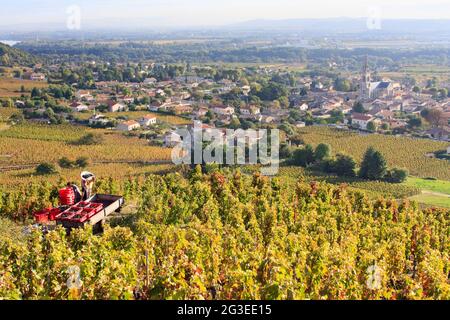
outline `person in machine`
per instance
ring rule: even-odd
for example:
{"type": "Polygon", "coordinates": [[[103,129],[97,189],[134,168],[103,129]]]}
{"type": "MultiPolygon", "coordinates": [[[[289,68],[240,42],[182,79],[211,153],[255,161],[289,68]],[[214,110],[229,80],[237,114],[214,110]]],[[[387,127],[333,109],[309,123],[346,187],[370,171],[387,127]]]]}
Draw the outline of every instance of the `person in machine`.
{"type": "Polygon", "coordinates": [[[82,200],[85,201],[89,199],[92,195],[92,192],[95,180],[95,175],[89,172],[86,171],[81,173],[82,196],[82,200]]]}

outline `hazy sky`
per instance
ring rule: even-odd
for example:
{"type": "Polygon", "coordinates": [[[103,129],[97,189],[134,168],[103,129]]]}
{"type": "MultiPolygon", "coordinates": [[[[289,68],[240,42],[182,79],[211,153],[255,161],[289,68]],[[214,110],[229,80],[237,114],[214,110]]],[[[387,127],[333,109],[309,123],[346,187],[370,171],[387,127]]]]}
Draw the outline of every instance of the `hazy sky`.
{"type": "Polygon", "coordinates": [[[375,7],[381,14],[382,18],[413,18],[450,19],[450,0],[119,0],[51,0],[0,0],[0,27],[40,23],[45,24],[60,24],[63,29],[67,18],[66,10],[70,5],[78,5],[81,9],[81,21],[88,25],[98,25],[115,23],[119,27],[124,27],[128,24],[144,23],[148,26],[192,26],[221,25],[255,19],[323,18],[332,17],[367,17],[370,9],[375,7]]]}

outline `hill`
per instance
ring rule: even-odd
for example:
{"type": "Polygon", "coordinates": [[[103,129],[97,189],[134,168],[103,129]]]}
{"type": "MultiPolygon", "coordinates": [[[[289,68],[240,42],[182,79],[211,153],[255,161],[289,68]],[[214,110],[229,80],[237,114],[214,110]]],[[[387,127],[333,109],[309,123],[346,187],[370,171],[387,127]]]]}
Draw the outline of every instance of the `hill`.
{"type": "Polygon", "coordinates": [[[7,45],[0,42],[0,66],[8,67],[17,66],[28,66],[36,64],[39,60],[38,58],[25,52],[21,50],[7,45]]]}

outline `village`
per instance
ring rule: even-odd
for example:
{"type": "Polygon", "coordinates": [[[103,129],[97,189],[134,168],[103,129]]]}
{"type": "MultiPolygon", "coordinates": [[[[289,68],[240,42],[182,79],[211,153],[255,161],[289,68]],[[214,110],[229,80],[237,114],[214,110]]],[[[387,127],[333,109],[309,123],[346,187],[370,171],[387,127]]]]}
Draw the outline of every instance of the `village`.
{"type": "MultiPolygon", "coordinates": [[[[164,122],[165,115],[173,115],[184,119],[182,127],[188,122],[201,121],[210,128],[232,128],[279,127],[289,133],[289,128],[300,128],[312,125],[324,125],[346,130],[358,130],[364,133],[390,134],[449,141],[450,100],[447,89],[439,90],[429,85],[412,85],[404,81],[395,81],[385,78],[373,80],[367,56],[361,64],[361,72],[347,79],[334,79],[321,75],[311,76],[307,75],[293,76],[287,71],[265,66],[222,72],[222,76],[200,76],[208,67],[189,67],[189,72],[185,70],[159,80],[149,76],[156,70],[167,69],[171,66],[151,64],[145,66],[139,65],[141,77],[141,81],[102,81],[96,72],[92,73],[91,88],[80,89],[79,83],[70,83],[70,92],[67,97],[53,94],[59,107],[58,117],[77,124],[100,128],[107,128],[130,134],[138,134],[152,138],[151,143],[172,147],[180,140],[173,131],[179,126],[164,122]],[[255,80],[263,78],[262,85],[255,80]]],[[[16,107],[22,109],[27,118],[33,121],[49,122],[48,103],[38,103],[42,90],[33,90],[31,94],[34,104],[19,97],[14,102],[16,107]]],[[[20,78],[47,82],[46,74],[51,75],[58,71],[58,66],[51,66],[46,69],[41,65],[20,74],[20,78]]],[[[55,113],[50,110],[50,117],[55,113]]]]}

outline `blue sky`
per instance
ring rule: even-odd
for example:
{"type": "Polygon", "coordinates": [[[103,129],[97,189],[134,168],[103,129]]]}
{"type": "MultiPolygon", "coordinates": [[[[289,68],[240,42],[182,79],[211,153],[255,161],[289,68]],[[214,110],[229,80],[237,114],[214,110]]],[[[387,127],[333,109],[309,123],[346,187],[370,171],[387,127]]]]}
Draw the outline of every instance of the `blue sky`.
{"type": "Polygon", "coordinates": [[[99,26],[114,23],[119,25],[138,23],[148,26],[198,26],[221,25],[256,19],[326,18],[331,17],[367,17],[369,10],[375,6],[384,18],[413,18],[450,19],[450,0],[444,0],[120,0],[54,0],[22,0],[16,1],[0,0],[0,26],[9,26],[29,24],[61,24],[63,27],[67,19],[66,8],[72,5],[78,5],[81,9],[82,23],[99,26]]]}

